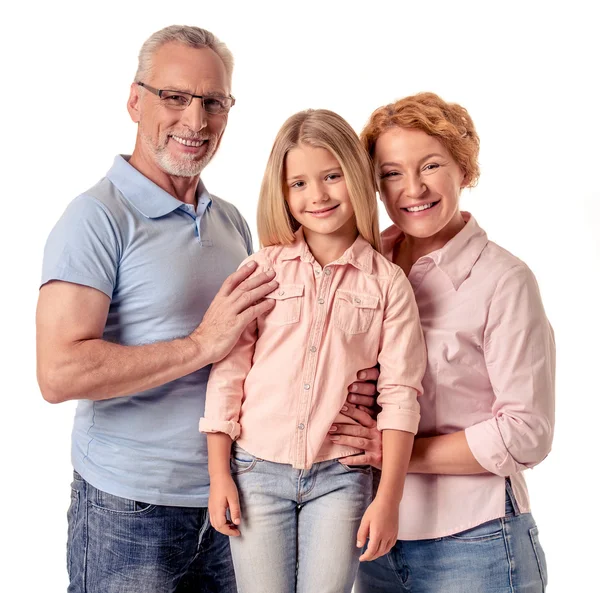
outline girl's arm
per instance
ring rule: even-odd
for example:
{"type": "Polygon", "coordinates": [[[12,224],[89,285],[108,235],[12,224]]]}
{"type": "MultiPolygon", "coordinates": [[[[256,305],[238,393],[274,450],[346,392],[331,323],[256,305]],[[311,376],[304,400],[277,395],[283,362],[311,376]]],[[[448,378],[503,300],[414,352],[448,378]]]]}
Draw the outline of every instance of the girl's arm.
{"type": "Polygon", "coordinates": [[[380,370],[377,404],[382,408],[377,418],[377,428],[383,432],[383,460],[381,482],[376,496],[364,515],[357,537],[357,546],[362,547],[369,537],[369,545],[360,560],[372,560],[387,553],[396,542],[398,531],[398,510],[402,495],[414,437],[420,420],[420,409],[416,398],[422,391],[421,383],[426,367],[426,351],[417,308],[412,289],[402,270],[398,269],[390,285],[385,303],[378,359],[380,370]]]}
{"type": "Polygon", "coordinates": [[[387,553],[396,543],[398,531],[398,512],[403,490],[414,437],[412,433],[396,430],[383,430],[383,463],[381,479],[375,498],[364,515],[357,536],[357,547],[363,548],[368,536],[369,542],[367,550],[360,556],[360,561],[370,561],[387,553]]]}
{"type": "Polygon", "coordinates": [[[232,440],[227,434],[221,433],[207,434],[209,464],[210,490],[209,503],[208,507],[211,524],[217,531],[229,536],[239,536],[240,532],[237,527],[241,521],[241,515],[238,491],[230,473],[230,459],[232,440]],[[230,520],[227,519],[227,509],[230,513],[230,520]]]}

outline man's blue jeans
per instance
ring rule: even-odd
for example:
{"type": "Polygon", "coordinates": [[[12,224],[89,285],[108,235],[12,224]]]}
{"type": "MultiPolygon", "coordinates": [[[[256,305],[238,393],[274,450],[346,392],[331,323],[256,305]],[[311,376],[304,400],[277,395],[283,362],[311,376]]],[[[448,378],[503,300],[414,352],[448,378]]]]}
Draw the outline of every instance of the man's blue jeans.
{"type": "Polygon", "coordinates": [[[68,593],[236,593],[236,588],[228,538],[211,528],[207,508],[172,507],[146,504],[108,494],[93,487],[74,471],[71,500],[68,516],[67,564],[70,580],[68,593]]]}

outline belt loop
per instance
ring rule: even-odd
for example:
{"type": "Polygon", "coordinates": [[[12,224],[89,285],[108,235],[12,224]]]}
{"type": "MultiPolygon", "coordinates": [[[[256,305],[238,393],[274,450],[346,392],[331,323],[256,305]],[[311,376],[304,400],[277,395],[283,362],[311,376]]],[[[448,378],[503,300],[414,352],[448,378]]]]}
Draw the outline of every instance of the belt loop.
{"type": "Polygon", "coordinates": [[[506,500],[506,516],[519,516],[521,513],[515,498],[510,478],[506,478],[505,482],[506,500]]]}

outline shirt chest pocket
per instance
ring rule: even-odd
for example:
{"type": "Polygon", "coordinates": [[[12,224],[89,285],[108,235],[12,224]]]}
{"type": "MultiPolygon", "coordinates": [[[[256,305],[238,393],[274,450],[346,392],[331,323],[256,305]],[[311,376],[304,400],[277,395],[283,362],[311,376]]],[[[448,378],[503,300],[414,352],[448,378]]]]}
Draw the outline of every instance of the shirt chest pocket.
{"type": "Polygon", "coordinates": [[[379,298],[375,296],[355,293],[341,290],[337,290],[335,296],[333,316],[335,326],[348,334],[360,334],[368,331],[372,323],[375,312],[378,306],[379,298]]]}
{"type": "Polygon", "coordinates": [[[275,290],[264,298],[275,300],[275,307],[266,315],[266,321],[275,325],[287,325],[296,323],[300,320],[304,290],[304,285],[290,284],[282,284],[275,290]]]}

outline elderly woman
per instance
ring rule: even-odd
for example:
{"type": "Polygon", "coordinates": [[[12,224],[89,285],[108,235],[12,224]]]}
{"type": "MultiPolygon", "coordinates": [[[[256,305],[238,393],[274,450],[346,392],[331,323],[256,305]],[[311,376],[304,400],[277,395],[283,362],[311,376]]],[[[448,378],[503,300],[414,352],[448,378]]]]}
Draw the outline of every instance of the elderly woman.
{"type": "MultiPolygon", "coordinates": [[[[355,589],[359,593],[467,593],[542,593],[547,583],[546,562],[530,507],[523,471],[541,462],[550,451],[553,433],[555,348],[552,329],[546,317],[534,275],[522,261],[489,240],[473,216],[458,209],[462,189],[477,184],[479,140],[470,116],[462,106],[445,102],[433,93],[422,93],[375,110],[361,137],[375,164],[381,197],[394,225],[382,234],[385,256],[403,268],[414,289],[428,350],[428,367],[423,384],[420,425],[401,502],[398,541],[390,553],[372,562],[362,563],[355,589]]],[[[378,463],[381,437],[363,407],[351,407],[346,413],[364,426],[334,425],[331,440],[365,449],[366,454],[341,460],[348,463],[378,463]]]]}

